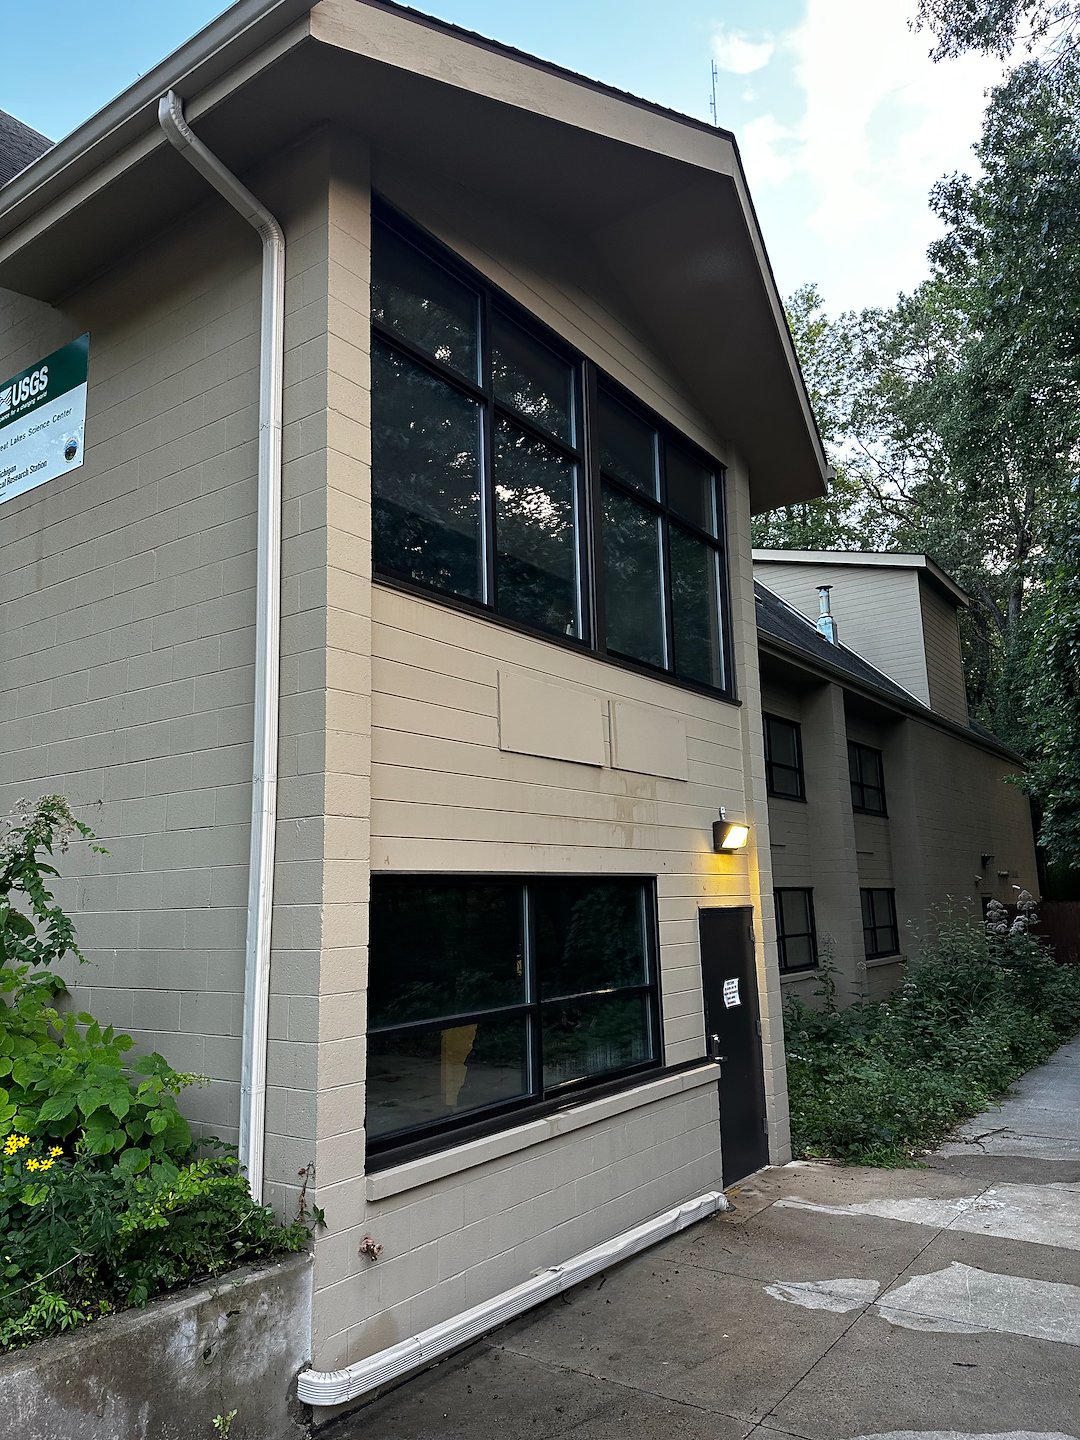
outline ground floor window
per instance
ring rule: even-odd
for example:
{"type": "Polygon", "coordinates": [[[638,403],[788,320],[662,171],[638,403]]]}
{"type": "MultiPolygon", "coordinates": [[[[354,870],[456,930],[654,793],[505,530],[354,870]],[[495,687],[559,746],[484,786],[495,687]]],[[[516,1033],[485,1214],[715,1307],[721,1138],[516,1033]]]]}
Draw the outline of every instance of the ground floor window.
{"type": "Polygon", "coordinates": [[[810,969],[817,965],[816,939],[812,889],[781,888],[774,891],[776,911],[778,944],[781,971],[786,972],[810,969]]]}
{"type": "Polygon", "coordinates": [[[865,954],[867,959],[898,954],[900,950],[894,889],[861,889],[861,896],[865,954]]]}
{"type": "Polygon", "coordinates": [[[372,876],[367,1093],[368,1151],[374,1155],[425,1137],[450,1136],[463,1127],[659,1064],[660,1038],[654,882],[641,879],[372,876]]]}

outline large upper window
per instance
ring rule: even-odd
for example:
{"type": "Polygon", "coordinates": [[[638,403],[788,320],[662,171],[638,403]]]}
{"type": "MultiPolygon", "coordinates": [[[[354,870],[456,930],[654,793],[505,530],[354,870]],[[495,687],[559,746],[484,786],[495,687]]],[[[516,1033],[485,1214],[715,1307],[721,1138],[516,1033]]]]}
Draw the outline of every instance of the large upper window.
{"type": "Polygon", "coordinates": [[[764,728],[767,790],[770,796],[800,800],[805,799],[805,792],[800,725],[791,721],[767,714],[763,716],[764,728]]]}
{"type": "Polygon", "coordinates": [[[587,646],[609,657],[673,675],[686,682],[729,694],[732,688],[726,655],[722,469],[455,257],[380,205],[372,229],[372,389],[373,555],[376,571],[482,608],[534,630],[587,646]]]}
{"type": "Polygon", "coordinates": [[[511,1114],[521,1108],[658,1064],[660,1052],[653,887],[642,880],[557,877],[531,879],[372,876],[367,1095],[368,1149],[374,1155],[422,1138],[452,1134],[463,1125],[511,1114]]]}
{"type": "Polygon", "coordinates": [[[886,806],[882,751],[854,742],[848,742],[850,784],[853,809],[864,813],[886,815],[886,806]]]}

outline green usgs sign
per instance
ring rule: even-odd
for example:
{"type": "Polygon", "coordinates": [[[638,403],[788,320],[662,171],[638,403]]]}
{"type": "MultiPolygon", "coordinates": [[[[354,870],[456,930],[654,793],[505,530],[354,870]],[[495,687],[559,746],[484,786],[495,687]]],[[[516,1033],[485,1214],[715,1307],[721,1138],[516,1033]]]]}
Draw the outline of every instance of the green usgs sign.
{"type": "Polygon", "coordinates": [[[10,379],[0,382],[0,504],[82,464],[88,367],[89,333],[43,358],[10,379]]]}

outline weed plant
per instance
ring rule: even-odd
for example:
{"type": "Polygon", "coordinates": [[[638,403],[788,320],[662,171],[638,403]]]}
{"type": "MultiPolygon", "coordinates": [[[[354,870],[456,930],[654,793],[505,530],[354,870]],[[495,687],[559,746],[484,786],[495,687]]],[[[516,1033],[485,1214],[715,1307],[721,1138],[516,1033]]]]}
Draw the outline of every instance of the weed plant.
{"type": "Polygon", "coordinates": [[[1080,1027],[1080,967],[1056,964],[1047,946],[1030,932],[1037,917],[1031,897],[1021,891],[1017,916],[1010,922],[1003,907],[992,903],[986,925],[940,917],[897,992],[885,1002],[838,1008],[829,957],[825,957],[819,1010],[792,999],[785,1009],[785,1027],[793,1152],[799,1158],[826,1158],[862,1165],[905,1166],[941,1141],[956,1124],[988,1106],[1014,1079],[1045,1059],[1080,1027]]]}
{"type": "Polygon", "coordinates": [[[66,985],[54,968],[68,956],[81,960],[71,920],[55,901],[48,885],[57,873],[50,860],[74,838],[93,839],[59,796],[48,796],[0,822],[0,1349],[15,1347],[258,1258],[303,1247],[310,1233],[304,1225],[281,1226],[268,1208],[253,1203],[231,1148],[211,1139],[196,1146],[175,1097],[200,1077],[176,1072],[159,1053],[131,1058],[132,1038],[64,1006],[66,985]]]}

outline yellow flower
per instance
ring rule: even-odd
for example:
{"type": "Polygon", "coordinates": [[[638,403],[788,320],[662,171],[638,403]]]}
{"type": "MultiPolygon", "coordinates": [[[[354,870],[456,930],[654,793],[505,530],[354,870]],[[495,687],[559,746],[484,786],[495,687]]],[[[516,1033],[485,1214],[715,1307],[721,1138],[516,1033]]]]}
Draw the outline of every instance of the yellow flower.
{"type": "Polygon", "coordinates": [[[37,1171],[41,1167],[41,1163],[36,1158],[32,1157],[26,1161],[27,1170],[32,1173],[37,1171]]]}
{"type": "Polygon", "coordinates": [[[50,1148],[49,1153],[50,1157],[54,1158],[58,1158],[62,1156],[63,1150],[61,1146],[54,1146],[50,1148]]]}
{"type": "Polygon", "coordinates": [[[12,1133],[6,1139],[4,1143],[4,1153],[7,1155],[13,1155],[19,1150],[26,1147],[29,1143],[28,1137],[20,1135],[16,1133],[12,1133]]]}
{"type": "MultiPolygon", "coordinates": [[[[37,1169],[42,1172],[46,1171],[52,1167],[55,1163],[52,1157],[41,1161],[37,1164],[37,1169]]],[[[31,1163],[33,1162],[28,1162],[28,1167],[31,1163]]]]}

